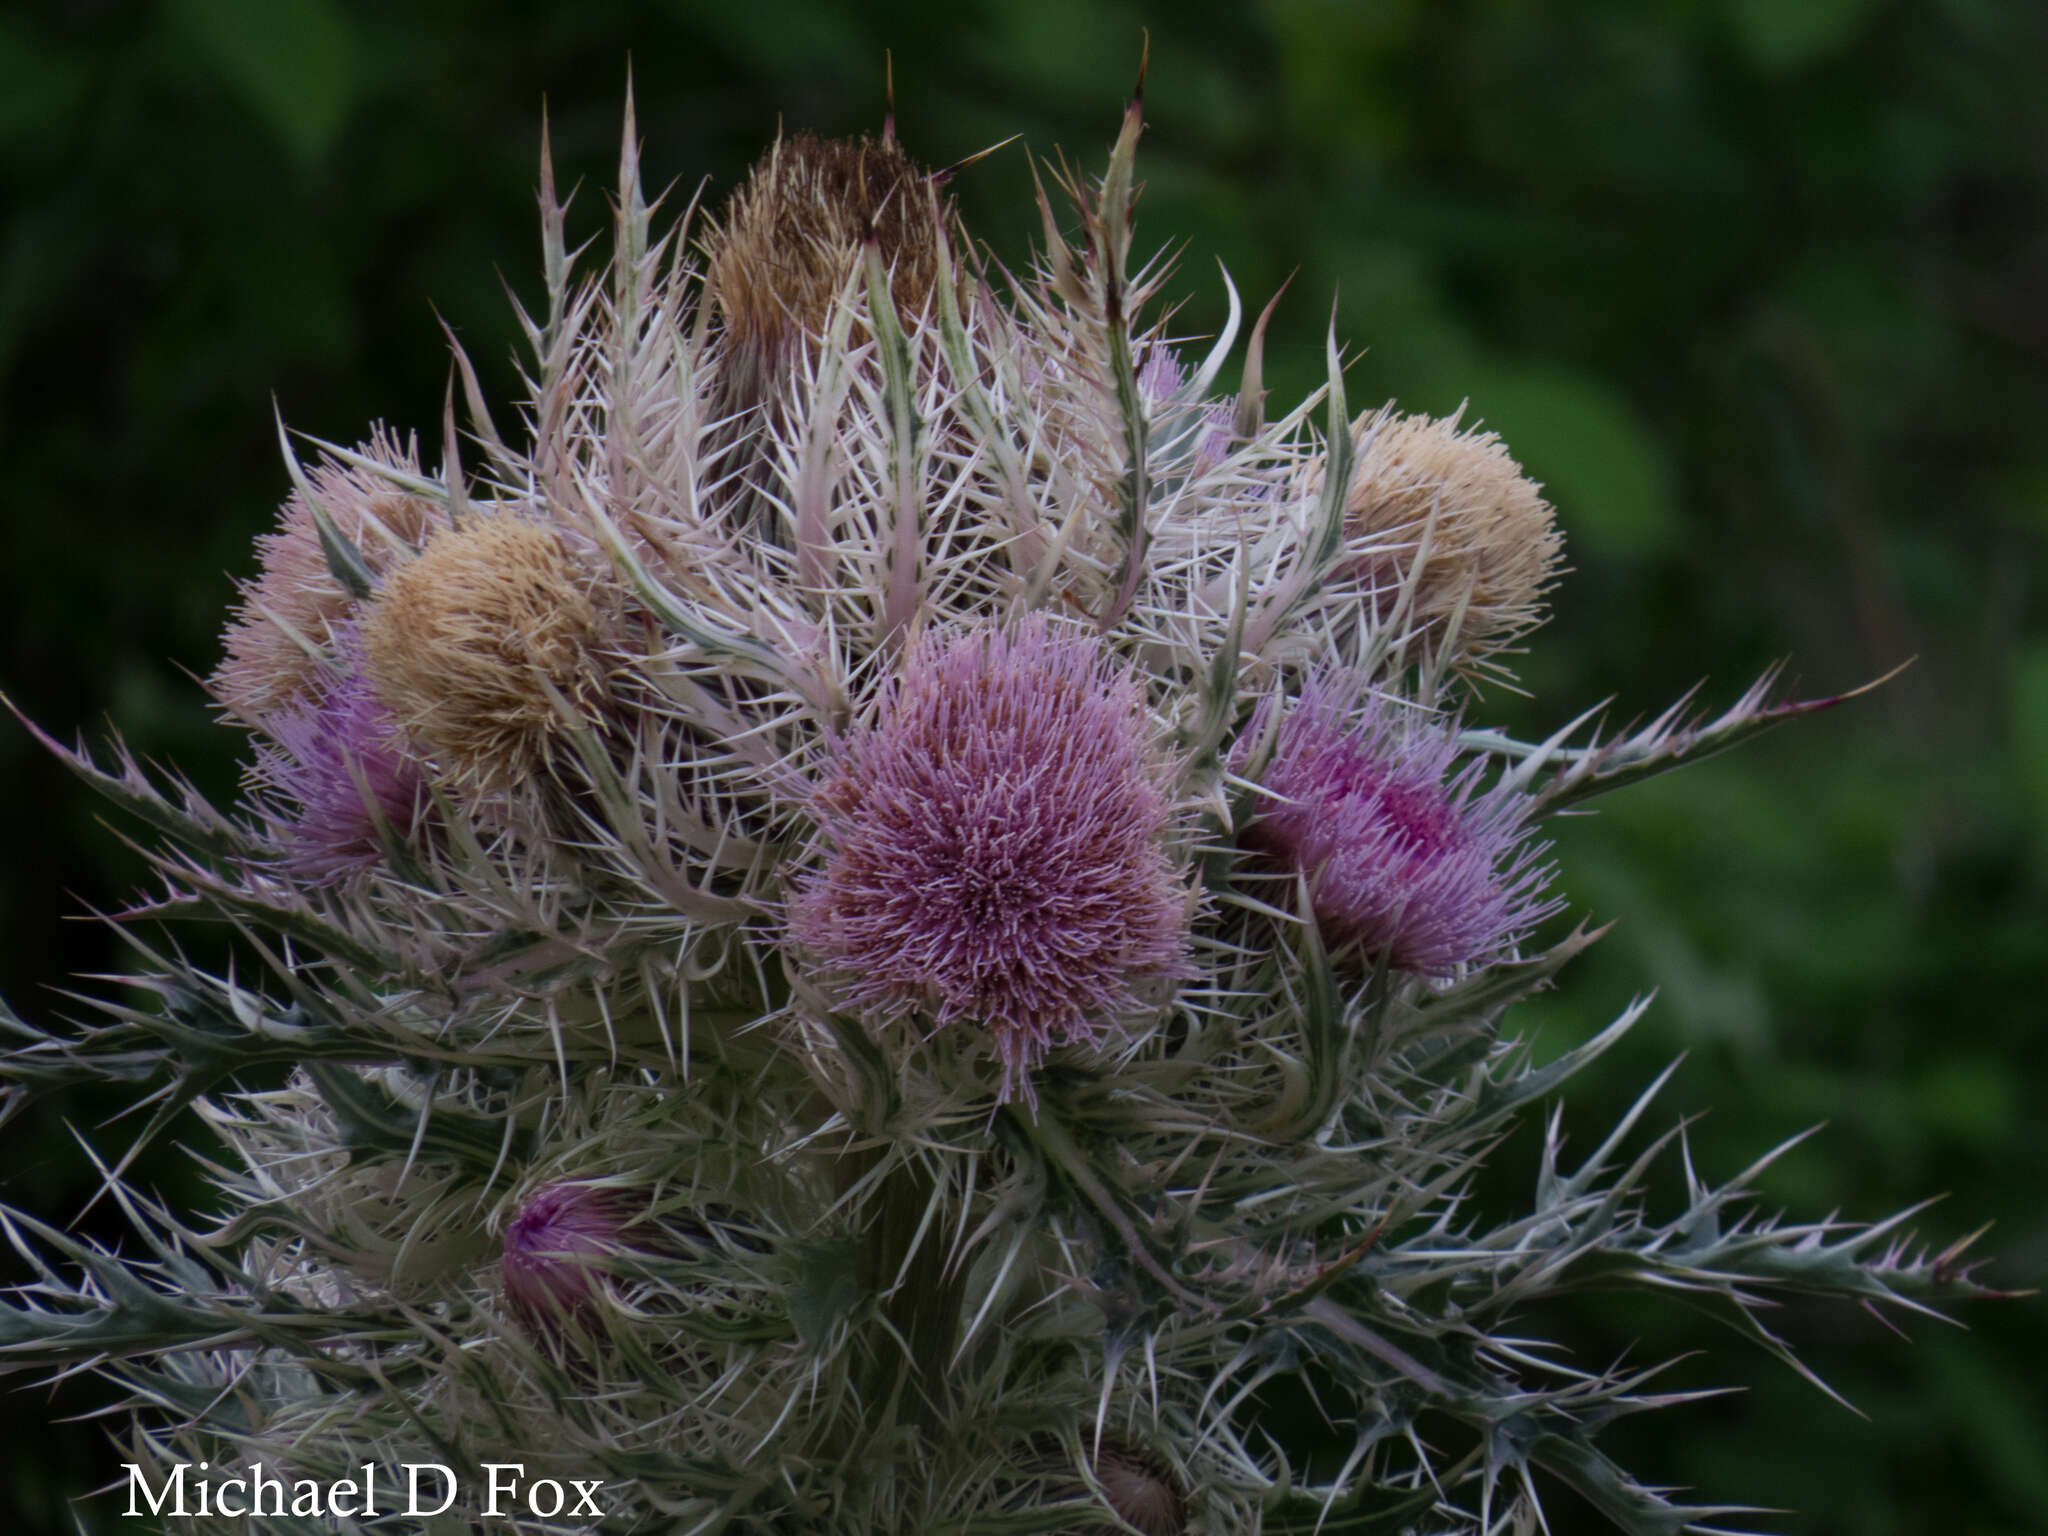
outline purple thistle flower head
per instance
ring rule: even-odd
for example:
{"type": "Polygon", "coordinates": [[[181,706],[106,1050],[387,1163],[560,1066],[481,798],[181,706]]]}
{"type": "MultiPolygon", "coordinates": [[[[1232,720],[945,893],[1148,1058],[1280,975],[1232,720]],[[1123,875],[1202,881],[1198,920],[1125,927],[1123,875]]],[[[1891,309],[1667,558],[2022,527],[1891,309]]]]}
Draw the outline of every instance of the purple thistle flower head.
{"type": "Polygon", "coordinates": [[[401,838],[415,834],[427,808],[420,765],[408,750],[399,726],[358,667],[353,665],[314,701],[271,717],[266,726],[275,745],[258,747],[257,778],[289,797],[297,806],[282,828],[285,867],[290,873],[316,884],[330,884],[385,857],[375,818],[379,815],[401,838]]]}
{"type": "Polygon", "coordinates": [[[1479,790],[1480,763],[1451,775],[1458,752],[1455,729],[1410,706],[1367,693],[1358,705],[1329,678],[1311,680],[1284,719],[1262,785],[1281,799],[1266,799],[1244,840],[1283,868],[1306,878],[1312,908],[1328,943],[1353,946],[1400,969],[1438,977],[1500,958],[1557,906],[1539,899],[1554,870],[1537,862],[1546,846],[1527,843],[1526,797],[1510,786],[1479,790]]]}
{"type": "Polygon", "coordinates": [[[564,1323],[587,1315],[607,1257],[622,1250],[621,1233],[626,1224],[617,1195],[588,1183],[566,1181],[547,1185],[524,1201],[505,1231],[500,1275],[509,1308],[529,1334],[537,1338],[553,1338],[564,1323]]]}
{"type": "Polygon", "coordinates": [[[1058,636],[1037,616],[1010,633],[989,629],[921,640],[883,699],[876,723],[847,737],[815,799],[824,862],[791,898],[792,933],[797,945],[833,974],[839,1003],[876,1017],[925,1010],[940,1026],[967,1019],[985,1029],[1004,1068],[1000,1099],[1036,1098],[1028,1075],[1054,1044],[1094,1038],[1115,1016],[1145,1006],[1138,983],[1191,975],[1186,953],[1187,897],[1162,844],[1170,817],[1136,679],[1112,666],[1092,635],[1058,636]]]}

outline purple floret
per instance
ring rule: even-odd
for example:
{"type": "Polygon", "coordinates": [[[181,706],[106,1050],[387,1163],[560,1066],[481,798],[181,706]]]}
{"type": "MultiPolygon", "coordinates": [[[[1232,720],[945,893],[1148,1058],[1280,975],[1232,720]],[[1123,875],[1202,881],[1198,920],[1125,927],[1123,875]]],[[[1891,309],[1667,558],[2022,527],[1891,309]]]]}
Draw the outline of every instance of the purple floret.
{"type": "Polygon", "coordinates": [[[1556,905],[1540,899],[1553,871],[1537,862],[1544,849],[1527,843],[1526,796],[1509,786],[1479,789],[1481,763],[1452,774],[1458,751],[1454,729],[1414,708],[1369,694],[1355,707],[1328,680],[1312,682],[1287,712],[1262,784],[1281,799],[1267,799],[1246,833],[1246,842],[1288,871],[1305,875],[1313,910],[1327,944],[1357,948],[1400,969],[1440,977],[1505,956],[1556,905]]]}
{"type": "Polygon", "coordinates": [[[594,1185],[569,1181],[546,1186],[526,1200],[504,1232],[501,1277],[508,1306],[530,1333],[546,1336],[567,1320],[587,1315],[606,1257],[619,1252],[622,1221],[616,1196],[594,1185]]]}
{"type": "Polygon", "coordinates": [[[1143,1006],[1141,980],[1187,977],[1187,896],[1163,848],[1170,810],[1150,748],[1141,689],[1089,635],[1055,636],[1040,618],[1011,633],[983,630],[918,643],[872,725],[849,736],[814,801],[825,858],[791,901],[794,939],[832,974],[840,1003],[874,1018],[924,1012],[939,1026],[967,1020],[985,1029],[1003,1066],[1002,1099],[1036,1098],[1028,1076],[1052,1045],[1095,1037],[1117,1017],[1143,1006]]]}
{"type": "Polygon", "coordinates": [[[292,874],[316,884],[329,884],[383,859],[386,845],[378,833],[377,815],[403,840],[416,832],[427,804],[421,771],[396,722],[360,671],[344,673],[313,703],[273,717],[267,725],[275,746],[259,749],[258,777],[295,803],[278,828],[284,866],[292,874]]]}

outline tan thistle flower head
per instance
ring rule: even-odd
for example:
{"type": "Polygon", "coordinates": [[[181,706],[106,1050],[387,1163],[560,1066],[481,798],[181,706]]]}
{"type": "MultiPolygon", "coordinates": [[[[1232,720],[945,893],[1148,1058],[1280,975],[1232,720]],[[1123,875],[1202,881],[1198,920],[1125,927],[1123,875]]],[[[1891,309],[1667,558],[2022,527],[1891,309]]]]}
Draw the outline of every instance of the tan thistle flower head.
{"type": "Polygon", "coordinates": [[[553,764],[561,733],[572,726],[560,706],[586,719],[599,714],[607,694],[606,642],[615,618],[613,606],[556,529],[511,513],[478,516],[435,535],[417,558],[392,570],[369,611],[362,634],[370,679],[385,703],[445,774],[486,791],[504,789],[553,764]]]}
{"type": "MultiPolygon", "coordinates": [[[[350,619],[357,602],[331,573],[307,496],[297,491],[282,507],[276,531],[258,538],[259,575],[241,588],[241,599],[224,634],[225,657],[208,682],[213,695],[225,708],[254,722],[307,699],[319,691],[322,669],[308,644],[332,655],[340,645],[336,627],[350,619]]],[[[355,544],[372,573],[383,573],[420,545],[443,520],[438,507],[406,493],[369,469],[327,462],[309,472],[308,486],[341,533],[355,544]]],[[[407,474],[418,475],[417,457],[379,432],[358,451],[407,474]]]]}
{"type": "Polygon", "coordinates": [[[730,198],[708,242],[707,288],[725,327],[738,392],[759,401],[805,339],[823,333],[835,298],[860,259],[864,236],[873,227],[883,261],[892,268],[892,298],[901,316],[915,316],[930,298],[937,276],[941,213],[931,196],[931,176],[911,160],[892,137],[837,141],[806,134],[777,141],[730,198]]]}
{"type": "Polygon", "coordinates": [[[1457,662],[1477,661],[1542,622],[1544,595],[1556,576],[1563,544],[1550,506],[1495,433],[1459,430],[1457,417],[1398,416],[1389,408],[1363,418],[1352,428],[1357,461],[1346,511],[1346,543],[1357,552],[1353,573],[1379,590],[1383,613],[1390,610],[1419,553],[1423,555],[1409,623],[1436,643],[1463,603],[1453,648],[1457,662]]]}

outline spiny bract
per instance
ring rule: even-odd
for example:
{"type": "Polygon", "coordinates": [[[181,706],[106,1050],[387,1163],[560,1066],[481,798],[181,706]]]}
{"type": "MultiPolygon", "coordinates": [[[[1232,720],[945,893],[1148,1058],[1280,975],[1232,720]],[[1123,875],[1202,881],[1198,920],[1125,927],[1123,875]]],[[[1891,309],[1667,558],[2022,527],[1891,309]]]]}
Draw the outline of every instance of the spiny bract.
{"type": "MultiPolygon", "coordinates": [[[[382,1511],[345,1529],[468,1530],[496,1462],[559,1481],[601,1479],[607,1530],[921,1536],[1040,1532],[1531,1531],[1545,1472],[1630,1532],[1697,1530],[1735,1507],[1687,1505],[1632,1478],[1595,1444],[1605,1421],[1678,1400],[1652,1391],[1655,1362],[1583,1370],[1537,1340],[1545,1298],[1585,1282],[1689,1293],[1786,1361],[1759,1308],[1787,1289],[1913,1307],[1982,1292],[1956,1258],[1913,1251],[1897,1224],[1784,1223],[1685,1167],[1675,1216],[1654,1220],[1624,1130],[1566,1169],[1555,1119],[1523,1215],[1482,1220],[1470,1197],[1482,1157],[1642,1011],[1540,1068],[1501,1017],[1589,941],[1584,930],[1528,947],[1555,907],[1537,836],[1552,812],[1819,705],[1771,703],[1769,678],[1713,721],[1673,711],[1633,734],[1527,745],[1465,723],[1537,609],[1560,550],[1549,507],[1495,440],[1422,419],[1349,411],[1334,335],[1327,386],[1282,414],[1265,412],[1260,323],[1229,383],[1240,309],[1207,352],[1181,354],[1156,315],[1167,263],[1132,264],[1136,104],[1097,183],[1059,178],[1076,233],[1040,186],[1045,250],[1022,279],[1000,271],[894,140],[776,149],[704,237],[655,231],[628,111],[612,260],[579,278],[543,151],[546,277],[517,432],[502,434],[461,357],[471,427],[432,471],[384,430],[305,469],[231,625],[214,696],[254,743],[248,799],[227,812],[130,761],[66,760],[163,835],[164,896],[129,915],[150,996],[62,1034],[8,1016],[16,1091],[119,1078],[155,1107],[144,1141],[194,1109],[226,1148],[207,1215],[171,1212],[109,1176],[142,1241],[120,1258],[18,1215],[8,1233],[38,1272],[0,1320],[0,1359],[103,1375],[133,1415],[123,1452],[158,1497],[177,1474],[193,1530],[284,1527],[201,1498],[256,1463],[293,1480],[450,1465],[460,1496],[436,1519],[382,1511]],[[150,944],[137,920],[198,910],[234,924],[241,950],[223,976],[150,944]]],[[[506,1528],[560,1530],[533,1504],[506,1528]]]]}

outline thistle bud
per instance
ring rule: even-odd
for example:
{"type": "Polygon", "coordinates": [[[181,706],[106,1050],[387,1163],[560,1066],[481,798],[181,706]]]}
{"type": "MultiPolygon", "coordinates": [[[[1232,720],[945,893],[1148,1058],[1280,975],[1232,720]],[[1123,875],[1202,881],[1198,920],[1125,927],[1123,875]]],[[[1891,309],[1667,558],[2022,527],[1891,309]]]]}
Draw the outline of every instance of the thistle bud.
{"type": "Polygon", "coordinates": [[[588,1317],[606,1258],[620,1251],[625,1218],[617,1196],[599,1186],[571,1181],[548,1185],[525,1200],[504,1233],[501,1276],[507,1303],[526,1331],[536,1338],[552,1337],[564,1322],[588,1317]]]}
{"type": "MultiPolygon", "coordinates": [[[[1026,1460],[1041,1479],[1042,1496],[1064,1505],[1091,1504],[1106,1508],[1126,1527],[1147,1536],[1186,1536],[1190,1526],[1187,1494],[1172,1468],[1151,1452],[1119,1437],[1105,1438],[1093,1453],[1089,1479],[1085,1481],[1051,1437],[1037,1437],[1026,1460]]],[[[1097,1529],[1094,1520],[1086,1528],[1097,1529]]]]}
{"type": "Polygon", "coordinates": [[[1185,1497],[1169,1468],[1153,1456],[1127,1442],[1105,1441],[1095,1459],[1094,1474],[1110,1507],[1124,1523],[1147,1536],[1184,1536],[1189,1529],[1185,1497]]]}
{"type": "Polygon", "coordinates": [[[368,674],[386,705],[446,775],[487,792],[509,787],[553,766],[563,732],[600,714],[609,689],[605,649],[610,617],[597,586],[557,530],[510,513],[480,517],[434,535],[420,556],[391,572],[363,625],[368,674]]]}
{"type": "Polygon", "coordinates": [[[1457,417],[1398,416],[1386,410],[1361,420],[1353,429],[1357,460],[1344,516],[1350,574],[1376,591],[1382,618],[1387,617],[1418,559],[1406,627],[1436,642],[1456,617],[1451,653],[1462,663],[1481,659],[1542,622],[1542,598],[1557,572],[1562,543],[1550,506],[1494,433],[1458,430],[1457,417]]]}

